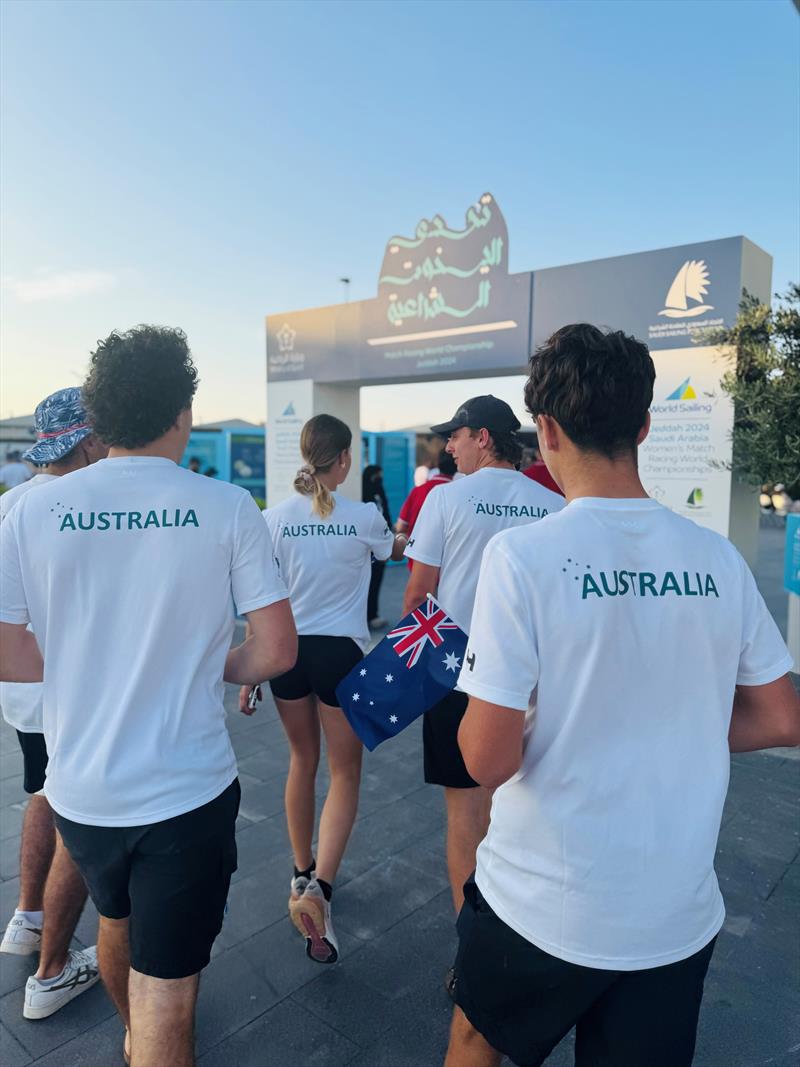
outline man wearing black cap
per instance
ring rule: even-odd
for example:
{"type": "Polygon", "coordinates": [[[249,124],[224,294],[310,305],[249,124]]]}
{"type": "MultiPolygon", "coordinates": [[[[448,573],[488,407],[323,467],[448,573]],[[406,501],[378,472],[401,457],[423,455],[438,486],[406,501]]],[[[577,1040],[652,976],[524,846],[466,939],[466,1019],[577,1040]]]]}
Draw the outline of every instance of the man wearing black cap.
{"type": "MultiPolygon", "coordinates": [[[[404,612],[409,612],[432,593],[463,631],[469,632],[482,553],[489,540],[502,529],[534,522],[565,506],[563,498],[521,474],[516,468],[523,450],[516,432],[521,426],[508,403],[489,395],[472,398],[459,407],[451,421],[431,427],[432,432],[447,440],[446,450],[454,459],[459,472],[470,477],[457,479],[430,494],[423,505],[405,554],[415,562],[405,595],[404,612]]],[[[425,781],[445,787],[448,818],[447,855],[452,894],[457,913],[463,902],[463,884],[475,867],[475,851],[488,826],[489,794],[468,774],[457,743],[458,728],[467,706],[467,695],[456,689],[426,713],[423,726],[425,781]]]]}

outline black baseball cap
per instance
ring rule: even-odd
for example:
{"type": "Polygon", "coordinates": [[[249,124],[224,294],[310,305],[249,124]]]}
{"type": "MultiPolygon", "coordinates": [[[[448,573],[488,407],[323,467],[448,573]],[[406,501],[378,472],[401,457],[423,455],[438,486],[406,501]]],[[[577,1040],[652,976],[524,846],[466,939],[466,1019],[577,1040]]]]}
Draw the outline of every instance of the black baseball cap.
{"type": "Polygon", "coordinates": [[[431,431],[438,436],[446,437],[455,430],[465,426],[474,429],[485,428],[490,431],[507,433],[519,430],[521,425],[510,406],[505,402],[491,395],[484,395],[470,399],[460,406],[451,420],[431,427],[431,431]]]}

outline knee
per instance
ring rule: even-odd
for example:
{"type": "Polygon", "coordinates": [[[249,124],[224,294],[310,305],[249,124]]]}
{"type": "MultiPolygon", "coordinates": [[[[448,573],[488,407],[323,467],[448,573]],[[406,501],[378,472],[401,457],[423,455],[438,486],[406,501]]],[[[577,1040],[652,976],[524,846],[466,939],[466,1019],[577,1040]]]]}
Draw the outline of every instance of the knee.
{"type": "Polygon", "coordinates": [[[319,750],[308,752],[297,751],[293,749],[290,754],[290,771],[305,778],[313,780],[315,777],[318,769],[320,756],[319,750]]]}
{"type": "Polygon", "coordinates": [[[331,782],[348,788],[356,792],[359,790],[361,777],[361,759],[354,761],[330,763],[329,767],[331,782]]]}

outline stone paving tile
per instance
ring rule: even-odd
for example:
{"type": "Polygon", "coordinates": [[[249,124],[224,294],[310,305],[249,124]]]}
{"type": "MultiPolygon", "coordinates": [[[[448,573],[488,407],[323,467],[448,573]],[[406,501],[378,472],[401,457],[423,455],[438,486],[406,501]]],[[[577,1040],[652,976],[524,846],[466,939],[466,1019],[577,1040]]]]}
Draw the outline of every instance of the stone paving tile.
{"type": "Polygon", "coordinates": [[[359,1049],[356,1045],[294,1002],[288,1000],[279,1004],[199,1058],[199,1067],[291,1067],[298,1064],[304,1067],[341,1067],[352,1062],[359,1049]]]}
{"type": "Polygon", "coordinates": [[[14,1037],[6,1027],[0,1024],[0,1064],[4,1067],[25,1067],[32,1062],[32,1057],[14,1037]]]}
{"type": "MultiPolygon", "coordinates": [[[[0,998],[0,1021],[35,1059],[45,1055],[115,1014],[115,1010],[102,985],[99,983],[47,1019],[32,1021],[22,1018],[22,1000],[21,991],[17,990],[0,998]]],[[[71,1067],[65,1062],[63,1067],[71,1067]]]]}
{"type": "Polygon", "coordinates": [[[4,840],[0,844],[0,881],[5,881],[17,877],[19,872],[19,853],[21,834],[4,840]]]}
{"type": "Polygon", "coordinates": [[[36,1060],[36,1067],[124,1067],[122,1052],[124,1040],[124,1026],[116,1013],[107,1019],[62,1045],[43,1057],[36,1060]]]}

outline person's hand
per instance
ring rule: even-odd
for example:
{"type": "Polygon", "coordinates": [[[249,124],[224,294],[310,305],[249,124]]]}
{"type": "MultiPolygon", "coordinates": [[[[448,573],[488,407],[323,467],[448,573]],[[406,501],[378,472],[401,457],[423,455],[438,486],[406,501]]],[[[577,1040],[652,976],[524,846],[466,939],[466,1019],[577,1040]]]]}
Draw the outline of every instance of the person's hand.
{"type": "Polygon", "coordinates": [[[243,713],[249,716],[255,712],[256,708],[256,704],[262,700],[262,692],[260,686],[251,686],[245,685],[240,687],[239,702],[239,710],[243,713]],[[251,702],[250,695],[255,688],[255,701],[251,702]]]}

